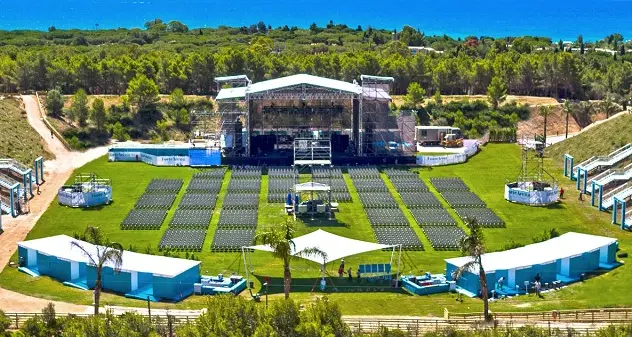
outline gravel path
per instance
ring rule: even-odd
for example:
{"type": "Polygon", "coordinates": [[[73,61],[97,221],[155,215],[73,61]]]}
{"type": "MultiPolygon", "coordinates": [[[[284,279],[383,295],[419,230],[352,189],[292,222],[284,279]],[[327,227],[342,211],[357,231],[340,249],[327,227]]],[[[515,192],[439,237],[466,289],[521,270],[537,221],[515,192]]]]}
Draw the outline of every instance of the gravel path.
{"type": "MultiPolygon", "coordinates": [[[[55,199],[57,191],[67,180],[75,169],[106,154],[108,150],[106,146],[95,148],[82,152],[68,151],[56,137],[52,138],[49,130],[41,119],[39,105],[35,96],[31,95],[23,95],[22,98],[24,102],[28,120],[31,125],[41,136],[50,151],[57,157],[53,160],[44,162],[44,173],[45,183],[40,186],[40,194],[29,201],[30,213],[13,218],[8,215],[4,215],[2,220],[4,232],[0,236],[0,273],[7,265],[10,258],[17,249],[17,242],[22,241],[33,227],[44,212],[55,199]]],[[[0,288],[0,309],[9,312],[27,312],[40,311],[49,301],[11,292],[0,288]]],[[[86,307],[60,303],[55,303],[61,312],[74,312],[86,307]]]]}

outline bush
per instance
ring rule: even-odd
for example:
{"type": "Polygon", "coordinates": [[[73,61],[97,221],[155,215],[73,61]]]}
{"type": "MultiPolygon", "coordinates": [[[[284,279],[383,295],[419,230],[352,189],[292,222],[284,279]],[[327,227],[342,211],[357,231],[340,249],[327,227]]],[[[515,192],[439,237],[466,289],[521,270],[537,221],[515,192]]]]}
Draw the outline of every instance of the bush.
{"type": "Polygon", "coordinates": [[[438,104],[431,102],[426,105],[425,110],[418,112],[420,122],[424,124],[428,123],[428,116],[432,116],[433,125],[449,125],[460,128],[465,136],[469,138],[478,138],[488,130],[490,130],[490,140],[493,138],[491,134],[491,129],[505,129],[494,136],[499,137],[492,141],[512,141],[516,138],[510,136],[515,133],[515,129],[519,120],[528,118],[529,114],[529,110],[527,105],[519,105],[514,102],[501,106],[495,110],[491,110],[487,103],[481,100],[463,100],[450,102],[443,104],[438,104]]]}
{"type": "Polygon", "coordinates": [[[9,332],[7,331],[11,324],[10,320],[1,309],[0,312],[0,337],[9,336],[9,332]]]}

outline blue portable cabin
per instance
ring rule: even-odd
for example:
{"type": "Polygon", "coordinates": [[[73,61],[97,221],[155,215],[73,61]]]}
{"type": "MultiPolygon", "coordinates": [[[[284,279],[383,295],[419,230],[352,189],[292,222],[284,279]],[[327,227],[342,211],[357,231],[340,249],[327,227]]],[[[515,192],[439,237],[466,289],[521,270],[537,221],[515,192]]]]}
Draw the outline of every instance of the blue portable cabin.
{"type": "MultiPolygon", "coordinates": [[[[128,297],[156,301],[161,300],[178,301],[193,294],[193,284],[200,281],[199,261],[195,261],[123,251],[123,263],[118,270],[114,270],[113,265],[106,265],[102,272],[102,283],[105,290],[123,294],[128,297]]],[[[32,276],[46,275],[62,282],[66,285],[82,289],[93,289],[96,282],[96,268],[89,263],[89,259],[77,248],[70,245],[73,241],[77,242],[88,251],[95,251],[97,247],[89,243],[77,240],[65,235],[59,235],[51,237],[27,241],[18,243],[18,253],[20,261],[20,270],[32,276]]]]}
{"type": "MultiPolygon", "coordinates": [[[[538,275],[542,284],[558,281],[569,283],[579,280],[583,274],[589,273],[601,269],[611,269],[619,265],[616,261],[617,240],[612,238],[570,232],[546,241],[506,251],[484,254],[482,258],[483,267],[486,274],[489,292],[495,289],[501,293],[510,294],[525,293],[525,282],[532,284],[538,275]],[[497,282],[501,277],[505,277],[501,289],[497,289],[497,282]]],[[[472,297],[480,294],[479,270],[466,270],[456,282],[458,290],[472,297]]],[[[455,270],[470,261],[471,257],[446,259],[446,278],[452,281],[455,270]]]]}

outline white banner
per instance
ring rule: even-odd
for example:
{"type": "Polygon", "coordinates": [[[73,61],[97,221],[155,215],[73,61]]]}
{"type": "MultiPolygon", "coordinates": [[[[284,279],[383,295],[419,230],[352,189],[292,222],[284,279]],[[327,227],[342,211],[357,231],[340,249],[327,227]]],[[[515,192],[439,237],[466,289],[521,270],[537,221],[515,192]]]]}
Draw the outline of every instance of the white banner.
{"type": "Polygon", "coordinates": [[[451,154],[436,156],[430,156],[418,155],[416,160],[416,164],[422,166],[439,166],[463,163],[467,161],[467,158],[477,153],[479,144],[478,145],[478,141],[466,146],[463,153],[455,154],[451,154]]]}
{"type": "Polygon", "coordinates": [[[61,204],[72,207],[88,207],[106,204],[111,200],[111,188],[104,188],[99,191],[93,192],[71,192],[60,189],[58,192],[58,202],[61,204]]]}
{"type": "Polygon", "coordinates": [[[110,151],[109,154],[109,161],[140,161],[141,156],[141,152],[140,151],[130,152],[116,152],[110,151]]]}
{"type": "Polygon", "coordinates": [[[156,157],[156,164],[154,165],[161,166],[189,166],[190,164],[189,156],[158,156],[160,157],[156,157]]]}
{"type": "Polygon", "coordinates": [[[467,159],[467,155],[463,154],[452,154],[448,155],[434,156],[429,156],[419,155],[416,160],[416,164],[422,166],[438,166],[454,164],[461,163],[465,162],[467,159]]]}
{"type": "Polygon", "coordinates": [[[148,154],[141,152],[114,152],[110,151],[109,154],[109,161],[121,161],[125,162],[136,161],[141,161],[148,164],[156,166],[189,166],[190,163],[189,156],[156,156],[148,154]]]}
{"type": "Polygon", "coordinates": [[[522,189],[516,188],[512,188],[506,185],[505,186],[505,199],[509,201],[525,204],[534,205],[547,205],[556,202],[558,199],[558,195],[559,193],[556,187],[550,190],[539,191],[533,190],[530,191],[522,189]]]}

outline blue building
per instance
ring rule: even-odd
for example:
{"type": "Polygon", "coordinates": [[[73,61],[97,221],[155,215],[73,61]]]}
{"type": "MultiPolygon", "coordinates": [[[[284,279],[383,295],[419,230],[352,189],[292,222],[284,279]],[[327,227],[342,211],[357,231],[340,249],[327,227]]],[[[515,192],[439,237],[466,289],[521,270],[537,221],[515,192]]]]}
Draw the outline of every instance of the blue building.
{"type": "MultiPolygon", "coordinates": [[[[102,275],[103,289],[110,291],[123,294],[127,297],[155,301],[165,300],[172,301],[178,301],[192,294],[194,290],[194,283],[200,282],[200,262],[195,261],[123,251],[123,263],[117,271],[110,265],[104,267],[102,275]]],[[[78,243],[89,252],[96,252],[97,246],[65,235],[59,235],[50,237],[22,242],[18,242],[18,253],[20,261],[20,270],[32,276],[47,275],[69,286],[85,290],[94,288],[96,281],[96,268],[90,263],[90,259],[79,249],[71,245],[73,241],[78,243]]]]}
{"type": "MultiPolygon", "coordinates": [[[[618,246],[617,240],[612,238],[590,235],[571,232],[549,240],[506,251],[483,254],[482,259],[483,268],[485,272],[489,291],[496,289],[497,293],[507,295],[525,293],[525,286],[532,287],[535,278],[539,275],[541,284],[551,284],[555,282],[568,283],[579,281],[582,275],[599,270],[610,270],[619,265],[616,261],[616,253],[618,246]],[[495,287],[502,276],[502,288],[495,287]]],[[[480,295],[479,269],[466,271],[456,282],[458,290],[472,297],[480,295]]],[[[471,257],[446,258],[446,278],[452,281],[455,270],[471,261],[471,257]]]]}

